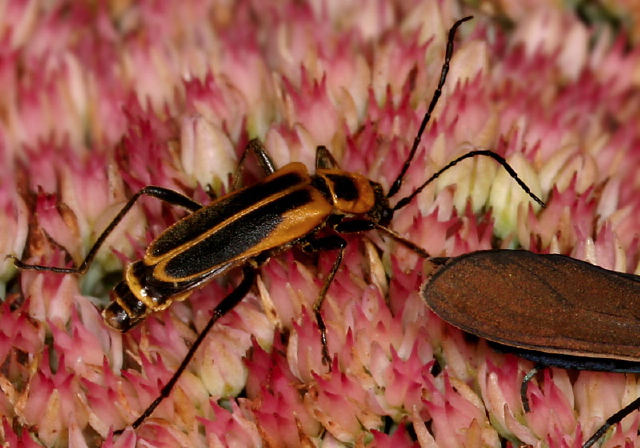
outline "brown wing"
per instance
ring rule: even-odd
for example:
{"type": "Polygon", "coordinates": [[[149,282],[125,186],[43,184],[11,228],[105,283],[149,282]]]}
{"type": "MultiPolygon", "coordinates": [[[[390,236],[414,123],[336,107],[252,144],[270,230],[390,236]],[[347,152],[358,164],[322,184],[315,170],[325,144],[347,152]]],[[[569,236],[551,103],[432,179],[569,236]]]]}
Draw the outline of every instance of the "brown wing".
{"type": "Polygon", "coordinates": [[[567,355],[640,361],[640,277],[608,270],[563,255],[542,255],[524,251],[496,250],[475,252],[451,259],[432,276],[423,287],[423,295],[431,309],[445,321],[471,334],[509,346],[567,355]]]}

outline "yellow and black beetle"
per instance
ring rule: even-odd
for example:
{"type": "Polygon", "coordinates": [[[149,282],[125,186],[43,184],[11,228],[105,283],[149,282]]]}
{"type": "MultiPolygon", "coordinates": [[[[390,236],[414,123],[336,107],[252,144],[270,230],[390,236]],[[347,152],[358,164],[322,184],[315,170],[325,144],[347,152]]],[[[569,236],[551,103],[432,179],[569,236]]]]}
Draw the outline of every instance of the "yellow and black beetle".
{"type": "Polygon", "coordinates": [[[233,191],[205,206],[173,190],[156,186],[147,186],[133,196],[99,237],[78,268],[63,268],[27,264],[11,256],[18,268],[76,274],[85,273],[102,244],[141,196],[151,196],[193,212],[167,229],[150,244],[143,258],[127,266],[123,280],[111,292],[111,302],[103,312],[106,323],[124,333],[141,322],[149,313],[165,309],[175,300],[183,300],[204,283],[237,267],[242,267],[243,278],[233,291],[216,307],[211,318],[168,383],[162,388],[161,393],[132,425],[136,429],[170,392],[213,324],[243,299],[255,282],[258,267],[276,253],[295,245],[307,252],[338,250],[338,255],[314,303],[314,311],[321,333],[324,363],[330,360],[326,342],[326,330],[320,311],[326,293],[340,265],[347,244],[341,234],[356,233],[377,229],[426,258],[428,254],[415,244],[403,238],[388,227],[395,212],[405,206],[431,182],[460,161],[474,156],[488,156],[499,162],[527,193],[539,204],[544,205],[528,188],[501,156],[486,150],[473,151],[454,160],[433,175],[419,187],[392,207],[388,202],[399,190],[405,175],[420,143],[421,137],[440,96],[446,79],[453,50],[453,42],[457,28],[472,17],[466,17],[456,22],[449,31],[446,53],[439,82],[406,161],[388,193],[384,193],[382,185],[362,175],[341,170],[331,153],[323,146],[317,148],[314,174],[310,174],[303,163],[293,162],[277,170],[260,141],[251,139],[240,159],[233,191]],[[253,153],[266,177],[253,185],[237,189],[240,169],[249,153],[253,153]]]}

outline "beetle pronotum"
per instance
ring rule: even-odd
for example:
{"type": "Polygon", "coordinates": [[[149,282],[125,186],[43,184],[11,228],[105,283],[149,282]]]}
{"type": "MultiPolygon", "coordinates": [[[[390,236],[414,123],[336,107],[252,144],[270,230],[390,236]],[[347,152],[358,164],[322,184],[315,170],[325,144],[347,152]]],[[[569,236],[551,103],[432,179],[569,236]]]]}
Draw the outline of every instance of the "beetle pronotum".
{"type": "MultiPolygon", "coordinates": [[[[445,321],[467,332],[492,342],[499,351],[512,353],[535,362],[539,366],[554,366],[569,369],[640,373],[640,320],[636,317],[640,306],[640,276],[612,271],[559,254],[537,254],[527,251],[503,250],[474,252],[450,259],[431,259],[442,265],[429,279],[423,287],[423,296],[430,308],[445,321]]],[[[608,419],[582,446],[588,448],[604,435],[607,429],[640,407],[640,397],[608,419]]],[[[532,375],[526,375],[521,392],[523,404],[527,412],[526,386],[532,375]]]]}
{"type": "Polygon", "coordinates": [[[102,313],[107,324],[123,333],[138,324],[152,312],[164,309],[174,301],[186,299],[194,290],[213,278],[235,268],[242,268],[243,278],[232,292],[225,297],[213,311],[212,316],[169,381],[163,387],[160,394],[131,425],[136,429],[169,394],[213,325],[241,301],[254,284],[258,268],[273,255],[295,245],[306,251],[337,250],[338,254],[314,303],[313,310],[320,330],[325,364],[330,360],[326,342],[326,329],[320,312],[327,291],[340,265],[346,244],[341,234],[358,233],[375,229],[387,235],[425,258],[429,255],[414,243],[405,239],[388,227],[395,212],[404,207],[430,183],[451,167],[468,158],[479,156],[491,157],[504,167],[526,193],[543,206],[542,200],[535,196],[500,155],[486,150],[472,151],[454,160],[434,174],[410,194],[391,207],[388,200],[398,193],[406,173],[416,153],[423,133],[441,94],[447,75],[457,28],[472,17],[466,17],[456,22],[449,31],[445,58],[438,84],[402,169],[386,194],[381,185],[359,174],[342,171],[329,151],[323,146],[317,148],[314,174],[310,174],[303,164],[295,162],[277,169],[260,141],[251,139],[239,161],[238,173],[250,152],[254,155],[266,177],[253,185],[237,189],[205,206],[173,190],[156,186],[147,186],[132,196],[123,208],[98,238],[79,267],[67,268],[28,264],[12,256],[18,268],[73,274],[84,274],[108,236],[141,196],[151,196],[186,209],[191,213],[167,229],[150,244],[143,258],[128,265],[125,270],[124,279],[111,292],[112,301],[102,313]],[[318,233],[325,228],[330,235],[318,233]]]}

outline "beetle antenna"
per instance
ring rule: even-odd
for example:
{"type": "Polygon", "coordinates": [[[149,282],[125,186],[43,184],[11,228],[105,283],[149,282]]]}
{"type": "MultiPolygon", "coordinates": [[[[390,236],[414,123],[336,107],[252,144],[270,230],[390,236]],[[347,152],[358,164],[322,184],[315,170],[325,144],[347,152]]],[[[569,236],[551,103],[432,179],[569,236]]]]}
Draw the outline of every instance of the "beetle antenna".
{"type": "Polygon", "coordinates": [[[538,196],[534,194],[522,179],[518,175],[515,170],[511,167],[503,157],[493,151],[487,150],[476,150],[465,154],[452,161],[431,176],[428,180],[406,197],[402,199],[393,207],[392,212],[395,212],[409,204],[414,197],[418,194],[428,185],[449,169],[465,159],[477,156],[485,156],[490,157],[497,161],[528,195],[537,203],[544,208],[546,205],[538,196]]]}
{"type": "Polygon", "coordinates": [[[427,111],[422,121],[418,132],[414,140],[410,153],[403,166],[401,171],[389,190],[387,197],[390,198],[398,193],[403,181],[405,175],[417,151],[423,133],[428,123],[440,97],[448,73],[453,52],[453,44],[456,32],[459,26],[463,23],[473,18],[473,16],[468,16],[459,20],[453,25],[449,31],[444,62],[441,71],[440,80],[431,100],[427,111]]]}

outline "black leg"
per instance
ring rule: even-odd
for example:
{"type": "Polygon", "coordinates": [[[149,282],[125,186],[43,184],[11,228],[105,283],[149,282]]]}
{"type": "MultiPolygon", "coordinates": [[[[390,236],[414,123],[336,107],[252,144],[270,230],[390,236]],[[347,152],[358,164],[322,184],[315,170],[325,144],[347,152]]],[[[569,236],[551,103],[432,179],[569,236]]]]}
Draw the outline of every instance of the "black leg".
{"type": "Polygon", "coordinates": [[[632,402],[621,410],[616,413],[607,419],[605,423],[584,443],[583,448],[588,448],[594,445],[606,432],[610,427],[620,422],[631,413],[640,408],[640,398],[638,398],[632,402]]]}
{"type": "Polygon", "coordinates": [[[528,386],[531,381],[536,374],[547,366],[540,364],[536,363],[534,367],[525,375],[521,384],[520,393],[524,411],[528,414],[531,410],[529,401],[527,397],[527,392],[528,386]]]}
{"type": "MultiPolygon", "coordinates": [[[[235,289],[223,299],[218,306],[214,309],[213,314],[206,326],[198,336],[189,350],[187,354],[169,381],[162,388],[159,395],[135,421],[131,425],[135,430],[150,416],[163,400],[169,396],[173,388],[192,359],[195,353],[215,323],[237,305],[247,294],[255,282],[257,274],[257,269],[254,264],[248,263],[243,270],[243,279],[235,289]]],[[[115,436],[121,434],[125,429],[114,431],[115,436]]]]}
{"type": "Polygon", "coordinates": [[[409,240],[403,237],[399,234],[393,230],[383,226],[376,225],[376,229],[386,234],[398,242],[414,252],[423,258],[430,258],[430,255],[426,251],[416,244],[409,240]]]}
{"type": "Polygon", "coordinates": [[[154,186],[146,186],[133,195],[125,205],[98,238],[87,254],[85,258],[78,267],[66,268],[28,264],[12,255],[7,255],[6,258],[11,258],[17,268],[24,270],[31,270],[48,271],[57,273],[80,274],[85,273],[91,264],[96,254],[107,238],[110,234],[122,220],[140,197],[144,195],[153,197],[177,206],[182,207],[193,212],[201,208],[202,206],[188,197],[173,190],[162,187],[154,186]]]}
{"type": "Polygon", "coordinates": [[[314,303],[313,310],[321,334],[322,354],[323,358],[322,360],[323,364],[331,368],[331,358],[328,350],[327,339],[327,331],[326,326],[320,312],[328,290],[338,270],[342,260],[346,246],[346,241],[338,235],[330,235],[325,237],[310,239],[305,242],[302,247],[306,252],[311,253],[330,250],[337,250],[339,251],[332,268],[328,274],[318,295],[314,303]]]}
{"type": "Polygon", "coordinates": [[[247,157],[249,153],[253,153],[260,168],[261,168],[265,175],[273,174],[276,170],[275,166],[265,147],[259,139],[251,139],[243,151],[239,160],[234,177],[232,187],[232,192],[240,188],[242,178],[241,173],[247,157]]]}
{"type": "Polygon", "coordinates": [[[364,220],[346,220],[341,222],[334,227],[336,231],[342,234],[349,233],[359,233],[371,230],[376,229],[392,238],[409,249],[413,251],[423,258],[430,258],[430,255],[426,251],[416,244],[402,236],[393,230],[370,221],[364,220]]]}
{"type": "Polygon", "coordinates": [[[315,163],[316,169],[340,169],[339,165],[336,160],[330,152],[325,146],[318,146],[316,150],[316,158],[315,163]]]}

